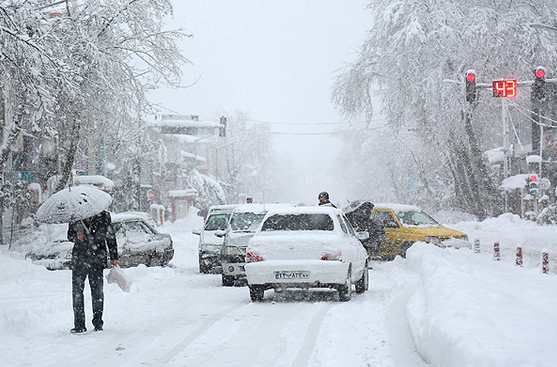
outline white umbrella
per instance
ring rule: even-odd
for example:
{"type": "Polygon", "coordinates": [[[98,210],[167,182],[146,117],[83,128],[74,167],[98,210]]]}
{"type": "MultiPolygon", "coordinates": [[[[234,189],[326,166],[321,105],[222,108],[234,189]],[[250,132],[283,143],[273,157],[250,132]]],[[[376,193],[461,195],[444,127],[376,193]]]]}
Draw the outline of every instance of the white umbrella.
{"type": "Polygon", "coordinates": [[[62,190],[54,194],[46,200],[38,209],[36,215],[37,220],[48,224],[59,223],[67,223],[91,217],[107,209],[112,201],[112,197],[108,194],[100,190],[93,186],[74,186],[62,190]]]}

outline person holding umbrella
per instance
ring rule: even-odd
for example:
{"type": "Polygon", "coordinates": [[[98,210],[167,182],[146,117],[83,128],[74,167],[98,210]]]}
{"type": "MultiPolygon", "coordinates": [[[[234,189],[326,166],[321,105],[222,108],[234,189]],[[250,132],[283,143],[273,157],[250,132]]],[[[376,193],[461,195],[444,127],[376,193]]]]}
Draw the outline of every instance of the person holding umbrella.
{"type": "Polygon", "coordinates": [[[48,198],[37,211],[36,216],[37,220],[46,223],[69,223],[68,232],[68,240],[74,242],[72,253],[72,295],[74,318],[74,327],[70,331],[74,333],[81,333],[87,331],[85,324],[84,297],[84,287],[86,278],[88,278],[91,290],[93,315],[92,323],[95,331],[103,331],[103,308],[104,304],[103,283],[103,270],[107,265],[107,256],[110,255],[111,265],[115,267],[118,263],[118,254],[116,241],[111,224],[111,217],[107,209],[112,201],[112,196],[94,187],[88,186],[77,186],[64,189],[48,198]]]}
{"type": "Polygon", "coordinates": [[[72,253],[72,294],[74,318],[74,327],[70,331],[74,333],[86,332],[85,322],[84,295],[85,280],[88,276],[91,292],[93,316],[92,322],[95,331],[103,331],[103,321],[102,317],[104,304],[103,281],[103,270],[107,264],[107,247],[112,266],[116,266],[118,262],[117,244],[112,230],[110,212],[102,211],[101,213],[86,219],[69,223],[68,240],[74,242],[72,253]]]}

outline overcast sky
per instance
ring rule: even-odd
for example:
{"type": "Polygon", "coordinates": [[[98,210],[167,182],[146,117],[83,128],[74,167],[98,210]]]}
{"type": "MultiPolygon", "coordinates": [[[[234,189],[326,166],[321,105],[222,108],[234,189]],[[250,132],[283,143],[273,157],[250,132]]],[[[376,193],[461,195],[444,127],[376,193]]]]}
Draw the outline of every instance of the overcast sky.
{"type": "Polygon", "coordinates": [[[231,1],[198,0],[174,0],[175,14],[169,25],[172,29],[180,26],[195,37],[180,42],[184,54],[194,65],[184,65],[184,84],[190,84],[199,79],[192,87],[180,90],[160,89],[152,94],[152,99],[168,109],[177,113],[199,115],[202,120],[209,120],[223,113],[233,116],[237,110],[245,111],[252,120],[274,122],[271,129],[279,134],[274,135],[275,147],[279,152],[288,152],[300,158],[299,165],[307,167],[309,177],[313,177],[316,182],[308,182],[308,200],[316,201],[312,192],[320,187],[334,191],[335,181],[312,173],[317,164],[322,169],[332,163],[339,148],[339,141],[332,135],[287,135],[283,133],[327,133],[339,128],[341,119],[331,103],[331,86],[337,71],[354,58],[366,35],[365,31],[371,28],[369,10],[364,9],[368,1],[360,0],[299,1],[289,0],[274,1],[258,0],[231,1]]]}

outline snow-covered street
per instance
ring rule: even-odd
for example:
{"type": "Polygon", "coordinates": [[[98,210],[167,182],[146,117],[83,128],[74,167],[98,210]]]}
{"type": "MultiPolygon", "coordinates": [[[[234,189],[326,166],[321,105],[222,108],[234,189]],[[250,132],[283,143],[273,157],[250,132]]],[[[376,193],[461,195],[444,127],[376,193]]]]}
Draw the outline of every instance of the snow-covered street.
{"type": "MultiPolygon", "coordinates": [[[[555,273],[543,274],[533,260],[525,261],[525,268],[516,267],[510,258],[496,263],[486,247],[480,255],[468,249],[443,249],[419,243],[409,250],[408,259],[398,258],[391,262],[374,262],[370,275],[370,290],[362,295],[354,294],[350,302],[338,302],[336,293],[327,291],[304,292],[292,291],[277,294],[268,290],[262,303],[251,303],[247,287],[222,287],[220,275],[199,274],[197,266],[197,238],[190,229],[201,227],[202,218],[192,216],[161,228],[173,235],[176,254],[169,267],[141,267],[124,269],[133,280],[131,293],[124,293],[114,284],[105,284],[105,332],[93,332],[90,323],[90,295],[86,295],[89,332],[79,335],[69,334],[72,323],[70,271],[52,271],[15,257],[3,248],[0,258],[0,366],[342,366],[553,366],[557,357],[554,340],[557,323],[557,277],[555,273]]],[[[486,244],[503,235],[516,239],[530,229],[547,242],[544,246],[555,250],[557,239],[555,227],[530,227],[531,222],[515,221],[510,225],[507,217],[490,220],[499,224],[461,222],[452,227],[468,232],[471,240],[480,236],[486,244]]],[[[504,254],[505,241],[501,240],[504,254]]]]}

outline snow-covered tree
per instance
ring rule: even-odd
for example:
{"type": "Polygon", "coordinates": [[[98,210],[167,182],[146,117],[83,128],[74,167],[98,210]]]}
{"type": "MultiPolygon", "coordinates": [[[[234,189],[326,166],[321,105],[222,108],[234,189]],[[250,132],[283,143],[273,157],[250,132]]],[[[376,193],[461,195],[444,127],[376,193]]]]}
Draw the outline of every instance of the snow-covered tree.
{"type": "MultiPolygon", "coordinates": [[[[478,0],[451,1],[395,0],[375,0],[368,5],[373,14],[373,24],[355,62],[349,65],[339,75],[333,89],[333,100],[340,111],[349,117],[365,115],[369,122],[373,112],[372,100],[376,97],[380,102],[382,115],[389,123],[393,156],[401,145],[400,140],[418,140],[422,148],[399,158],[414,160],[414,167],[407,165],[409,170],[403,173],[410,177],[418,177],[428,196],[433,192],[432,187],[440,183],[455,190],[453,198],[457,205],[481,217],[498,212],[501,208],[497,202],[499,195],[481,152],[501,145],[500,101],[490,98],[487,91],[480,95],[480,101],[472,107],[465,101],[463,87],[445,80],[464,81],[464,74],[469,69],[475,69],[480,83],[500,79],[532,80],[532,69],[539,65],[555,65],[557,58],[556,47],[557,43],[552,34],[528,27],[532,23],[544,23],[554,26],[557,18],[557,2],[505,1],[486,2],[478,0]],[[413,137],[406,137],[408,129],[413,132],[413,137]]],[[[513,103],[524,104],[529,101],[529,93],[525,87],[513,103]]],[[[447,196],[432,195],[437,205],[446,205],[447,201],[441,203],[438,198],[447,196]]],[[[379,139],[375,133],[369,139],[379,139]]]]}

